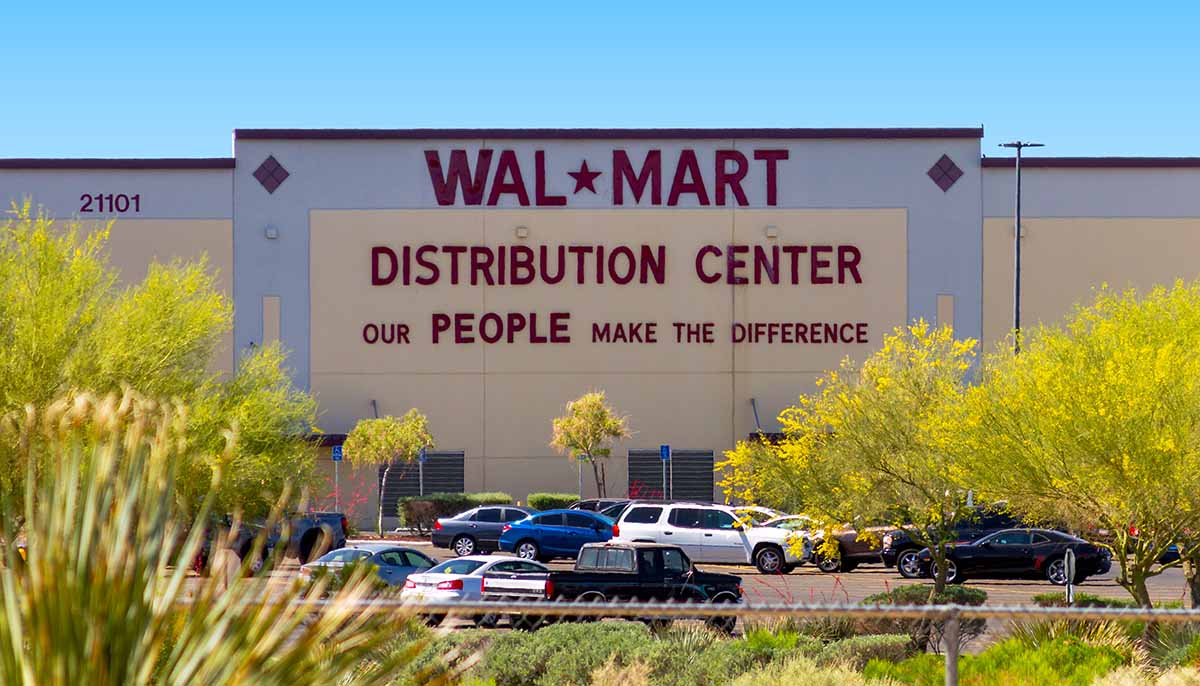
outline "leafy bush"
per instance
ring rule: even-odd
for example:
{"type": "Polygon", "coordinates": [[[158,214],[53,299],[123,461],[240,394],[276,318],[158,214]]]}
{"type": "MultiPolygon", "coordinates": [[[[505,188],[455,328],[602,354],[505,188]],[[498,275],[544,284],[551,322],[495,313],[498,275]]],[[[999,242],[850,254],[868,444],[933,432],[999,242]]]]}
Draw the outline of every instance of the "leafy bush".
{"type": "Polygon", "coordinates": [[[732,681],[732,686],[757,686],[778,685],[815,686],[867,686],[867,682],[863,675],[843,666],[838,665],[822,668],[811,660],[803,657],[796,657],[784,661],[771,663],[740,675],[732,681]]]}
{"type": "Polygon", "coordinates": [[[389,585],[378,575],[378,566],[368,561],[362,560],[357,560],[339,567],[315,567],[309,582],[310,587],[322,586],[326,595],[335,594],[348,586],[358,582],[359,577],[363,577],[362,584],[366,585],[372,592],[376,593],[390,589],[389,585]]]}
{"type": "MultiPolygon", "coordinates": [[[[977,655],[964,655],[959,659],[959,683],[963,686],[1089,686],[1099,677],[1125,664],[1127,658],[1109,646],[1090,646],[1072,637],[1063,637],[1040,645],[1032,651],[1021,641],[1011,639],[995,645],[977,655]]],[[[869,661],[863,672],[864,677],[920,686],[939,686],[944,683],[944,660],[938,655],[920,654],[898,663],[876,660],[869,661]]]]}
{"type": "Polygon", "coordinates": [[[824,666],[837,665],[843,666],[859,671],[870,661],[876,659],[894,662],[899,662],[913,655],[914,650],[911,638],[906,635],[892,635],[880,634],[854,637],[831,643],[824,647],[817,656],[817,663],[824,666]]]}
{"type": "MultiPolygon", "coordinates": [[[[1086,593],[1076,593],[1074,606],[1088,608],[1132,608],[1137,607],[1136,602],[1129,598],[1109,598],[1086,593]]],[[[1032,602],[1039,607],[1066,607],[1065,593],[1059,592],[1050,592],[1033,595],[1032,602]]]]}
{"type": "Polygon", "coordinates": [[[592,673],[613,658],[620,664],[631,664],[644,647],[653,643],[651,632],[643,624],[624,622],[556,624],[536,632],[512,632],[498,637],[488,648],[478,671],[479,677],[495,679],[497,686],[566,686],[572,684],[587,686],[592,673]]]}
{"type": "Polygon", "coordinates": [[[469,509],[484,505],[505,505],[514,502],[510,494],[499,492],[486,492],[484,493],[436,493],[419,496],[402,497],[398,500],[397,511],[401,527],[412,529],[423,535],[431,531],[434,523],[438,518],[449,517],[469,509]]]}
{"type": "Polygon", "coordinates": [[[528,503],[531,508],[538,510],[564,509],[575,502],[580,499],[576,494],[564,493],[556,493],[543,492],[539,493],[531,493],[528,498],[528,503]]]}
{"type": "Polygon", "coordinates": [[[1009,624],[1009,633],[1011,638],[1032,649],[1059,639],[1071,638],[1093,646],[1106,646],[1117,650],[1127,657],[1132,656],[1136,642],[1141,633],[1142,622],[1131,628],[1131,623],[1111,620],[1105,621],[1088,621],[1056,619],[1033,621],[1016,621],[1009,624]]]}
{"type": "Polygon", "coordinates": [[[1099,678],[1092,686],[1195,686],[1200,685],[1200,670],[1193,668],[1174,668],[1158,674],[1148,673],[1136,667],[1124,667],[1109,673],[1099,678]]]}
{"type": "MultiPolygon", "coordinates": [[[[917,606],[951,604],[974,606],[982,605],[987,600],[987,593],[981,589],[959,585],[948,585],[943,592],[930,597],[931,586],[915,584],[896,587],[887,592],[869,596],[861,602],[865,604],[917,606]]],[[[910,636],[915,651],[922,652],[930,648],[940,650],[946,620],[881,618],[860,621],[858,634],[904,634],[910,636]]],[[[983,634],[986,629],[986,619],[965,619],[960,621],[959,636],[960,649],[965,644],[983,634]]]]}

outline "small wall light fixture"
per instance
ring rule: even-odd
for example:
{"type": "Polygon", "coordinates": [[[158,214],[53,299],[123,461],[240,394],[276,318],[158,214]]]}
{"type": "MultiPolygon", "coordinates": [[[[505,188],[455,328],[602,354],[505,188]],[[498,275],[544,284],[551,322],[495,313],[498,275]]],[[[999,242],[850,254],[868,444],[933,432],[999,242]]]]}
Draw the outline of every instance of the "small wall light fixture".
{"type": "Polygon", "coordinates": [[[764,230],[765,236],[770,239],[774,239],[778,237],[778,228],[774,225],[767,225],[764,230]]]}
{"type": "Polygon", "coordinates": [[[264,230],[264,234],[267,239],[273,240],[278,239],[279,235],[279,231],[277,227],[271,224],[266,225],[264,230]]]}
{"type": "Polygon", "coordinates": [[[529,231],[526,226],[517,226],[515,229],[515,234],[518,239],[525,239],[528,237],[529,231]]]}

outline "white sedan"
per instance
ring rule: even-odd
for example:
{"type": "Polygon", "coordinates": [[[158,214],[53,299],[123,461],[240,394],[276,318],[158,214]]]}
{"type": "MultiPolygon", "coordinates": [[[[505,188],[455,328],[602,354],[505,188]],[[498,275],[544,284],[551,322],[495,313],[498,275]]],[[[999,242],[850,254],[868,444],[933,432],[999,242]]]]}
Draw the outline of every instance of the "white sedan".
{"type": "MultiPolygon", "coordinates": [[[[484,573],[497,573],[548,572],[548,568],[540,563],[503,555],[473,555],[451,559],[423,572],[409,575],[402,591],[400,599],[415,602],[431,602],[460,601],[475,602],[481,600],[484,573]]],[[[438,624],[445,615],[430,615],[426,617],[430,624],[438,624]]]]}

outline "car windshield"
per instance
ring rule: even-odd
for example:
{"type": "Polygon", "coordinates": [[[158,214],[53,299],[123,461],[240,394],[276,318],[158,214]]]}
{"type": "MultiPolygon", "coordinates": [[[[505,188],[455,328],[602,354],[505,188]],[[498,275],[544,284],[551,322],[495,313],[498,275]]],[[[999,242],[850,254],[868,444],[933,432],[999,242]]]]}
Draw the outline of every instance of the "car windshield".
{"type": "Polygon", "coordinates": [[[332,551],[319,558],[318,562],[324,563],[337,562],[349,563],[355,560],[363,559],[369,557],[370,553],[365,550],[344,548],[332,551]]]}
{"type": "Polygon", "coordinates": [[[437,573],[457,575],[469,575],[471,574],[487,563],[476,560],[449,560],[438,565],[429,570],[429,573],[437,573]]]}

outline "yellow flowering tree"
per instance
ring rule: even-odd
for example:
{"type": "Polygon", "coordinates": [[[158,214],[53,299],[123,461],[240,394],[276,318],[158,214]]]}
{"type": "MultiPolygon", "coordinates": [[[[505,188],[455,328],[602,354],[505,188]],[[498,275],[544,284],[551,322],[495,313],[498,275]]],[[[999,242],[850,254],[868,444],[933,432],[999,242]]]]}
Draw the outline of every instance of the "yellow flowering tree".
{"type": "Polygon", "coordinates": [[[784,437],[779,443],[755,445],[744,443],[726,454],[723,485],[726,495],[766,504],[799,505],[826,528],[848,521],[856,525],[889,524],[904,531],[917,543],[930,547],[937,573],[933,593],[941,592],[946,582],[946,553],[955,536],[954,525],[973,513],[966,503],[965,476],[955,451],[955,407],[962,401],[975,352],[975,340],[956,340],[950,327],[934,328],[922,320],[886,335],[881,349],[858,366],[848,359],[818,381],[819,391],[780,413],[784,437]]]}
{"type": "Polygon", "coordinates": [[[346,458],[354,467],[384,465],[380,484],[379,505],[377,513],[377,533],[382,535],[383,497],[387,481],[393,466],[400,462],[411,464],[418,456],[422,448],[431,448],[435,445],[428,426],[428,418],[416,408],[412,408],[401,417],[388,416],[360,420],[348,435],[343,447],[346,458]]]}
{"type": "Polygon", "coordinates": [[[983,382],[969,394],[964,421],[964,457],[983,478],[978,485],[984,492],[1006,498],[1012,508],[1033,518],[1065,523],[1080,531],[1109,530],[1115,561],[1121,566],[1118,581],[1141,606],[1151,606],[1146,580],[1167,568],[1156,561],[1170,544],[1180,544],[1194,603],[1200,600],[1200,586],[1195,563],[1200,557],[1200,378],[1200,283],[1177,283],[1171,288],[1158,287],[1143,296],[1133,291],[1117,292],[1102,288],[1091,305],[1078,308],[1062,327],[1036,329],[1017,356],[1001,351],[987,361],[983,382]]]}
{"type": "Polygon", "coordinates": [[[570,456],[571,459],[591,462],[598,497],[606,498],[606,462],[611,453],[610,442],[630,436],[627,417],[621,415],[607,403],[605,391],[592,391],[566,404],[564,415],[553,420],[551,447],[570,456]]]}

